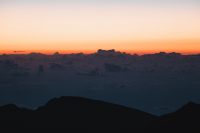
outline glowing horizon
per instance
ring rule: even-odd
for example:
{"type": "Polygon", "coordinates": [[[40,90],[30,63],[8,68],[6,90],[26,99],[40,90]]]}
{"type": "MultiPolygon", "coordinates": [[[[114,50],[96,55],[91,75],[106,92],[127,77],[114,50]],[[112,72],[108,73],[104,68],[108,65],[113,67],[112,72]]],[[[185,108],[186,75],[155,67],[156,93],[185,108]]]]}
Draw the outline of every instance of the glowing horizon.
{"type": "Polygon", "coordinates": [[[195,0],[186,0],[183,2],[176,0],[167,2],[165,1],[159,2],[155,0],[151,3],[147,2],[147,0],[143,0],[143,2],[132,2],[125,0],[127,2],[115,2],[111,0],[106,5],[106,2],[91,2],[90,0],[86,0],[73,2],[58,0],[58,2],[54,1],[49,2],[44,0],[38,1],[27,0],[26,2],[19,0],[7,2],[3,0],[0,4],[0,51],[13,51],[17,50],[32,51],[78,51],[82,52],[87,51],[95,51],[98,49],[115,49],[121,51],[139,51],[139,53],[149,51],[150,53],[162,51],[186,53],[200,53],[200,3],[195,0]]]}
{"type": "MultiPolygon", "coordinates": [[[[57,53],[57,52],[61,54],[77,54],[81,53],[86,54],[91,54],[95,53],[100,49],[95,49],[97,50],[0,50],[0,55],[7,54],[24,54],[39,53],[43,54],[50,55],[57,53]]],[[[116,51],[123,53],[123,52],[129,54],[145,55],[146,54],[154,54],[162,52],[169,53],[179,53],[183,55],[199,55],[200,53],[200,51],[199,50],[193,51],[195,50],[191,51],[182,51],[166,50],[167,51],[159,50],[123,50],[113,49],[116,51]]],[[[104,50],[114,50],[112,49],[101,49],[104,50]]]]}

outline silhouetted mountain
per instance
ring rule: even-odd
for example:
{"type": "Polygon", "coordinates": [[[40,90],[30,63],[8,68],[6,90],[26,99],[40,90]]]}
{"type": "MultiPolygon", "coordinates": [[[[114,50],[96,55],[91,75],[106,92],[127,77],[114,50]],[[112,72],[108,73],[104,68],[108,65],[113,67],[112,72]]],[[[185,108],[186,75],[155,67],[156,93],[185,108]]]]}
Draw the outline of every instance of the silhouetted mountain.
{"type": "MultiPolygon", "coordinates": [[[[197,116],[200,112],[200,105],[193,102],[189,102],[180,109],[173,113],[166,115],[168,116],[170,116],[177,115],[175,116],[179,115],[180,117],[185,116],[188,114],[196,116],[197,119],[197,116]]],[[[188,117],[191,118],[191,117],[192,116],[188,117]]]]}
{"type": "Polygon", "coordinates": [[[184,106],[180,109],[175,112],[159,117],[157,117],[147,113],[141,111],[110,103],[78,97],[61,97],[59,98],[55,98],[51,100],[46,104],[42,106],[35,110],[30,110],[18,107],[14,105],[8,105],[0,107],[0,130],[3,131],[5,130],[10,131],[35,131],[39,132],[48,131],[56,131],[61,130],[71,132],[102,132],[120,132],[124,133],[129,132],[135,132],[139,133],[146,132],[167,132],[173,133],[184,132],[196,132],[200,131],[199,125],[200,121],[200,105],[194,103],[190,103],[184,106]]]}
{"type": "Polygon", "coordinates": [[[189,102],[189,103],[185,105],[176,111],[159,117],[152,125],[151,123],[148,130],[153,130],[154,132],[161,133],[159,132],[166,133],[188,133],[193,132],[191,133],[196,133],[200,132],[200,105],[192,102],[189,102]]]}
{"type": "Polygon", "coordinates": [[[5,129],[3,128],[14,130],[30,128],[33,129],[47,129],[45,130],[54,129],[66,129],[66,131],[73,129],[83,129],[91,132],[98,129],[100,131],[116,131],[114,132],[125,130],[133,129],[137,131],[142,130],[145,126],[147,124],[156,118],[156,117],[147,113],[134,109],[129,108],[122,106],[105,102],[78,97],[62,97],[60,98],[56,98],[49,101],[46,105],[42,106],[37,109],[33,111],[19,108],[14,105],[8,105],[0,107],[0,115],[1,117],[0,122],[1,128],[5,129]]]}
{"type": "Polygon", "coordinates": [[[31,119],[29,118],[32,117],[33,113],[33,111],[23,108],[20,108],[15,105],[11,104],[7,105],[0,107],[0,131],[8,132],[15,131],[15,130],[18,131],[17,129],[22,129],[26,127],[27,127],[28,124],[26,123],[30,123],[31,119]]]}
{"type": "Polygon", "coordinates": [[[0,112],[15,112],[21,109],[17,107],[17,106],[13,104],[9,104],[1,107],[0,108],[0,112]]]}
{"type": "Polygon", "coordinates": [[[94,127],[103,127],[101,126],[108,127],[126,127],[131,128],[134,123],[135,127],[137,127],[154,118],[154,116],[144,112],[134,109],[128,108],[126,107],[113,104],[95,100],[85,99],[87,98],[75,97],[62,97],[60,98],[51,100],[44,106],[37,109],[36,111],[40,113],[47,118],[51,117],[52,120],[52,116],[53,117],[59,121],[59,120],[63,120],[67,119],[71,121],[66,125],[76,126],[81,127],[86,127],[90,128],[91,126],[94,127]]]}

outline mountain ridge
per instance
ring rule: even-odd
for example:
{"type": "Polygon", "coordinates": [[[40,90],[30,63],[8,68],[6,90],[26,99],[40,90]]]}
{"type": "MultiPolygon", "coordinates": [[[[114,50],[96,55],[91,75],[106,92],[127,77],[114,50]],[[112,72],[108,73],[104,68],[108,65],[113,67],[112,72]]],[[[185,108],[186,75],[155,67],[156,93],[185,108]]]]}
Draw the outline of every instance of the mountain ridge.
{"type": "Polygon", "coordinates": [[[74,132],[78,132],[82,130],[90,132],[96,131],[98,129],[102,132],[127,132],[132,131],[144,133],[151,131],[154,132],[179,132],[194,131],[200,131],[199,125],[200,119],[200,105],[192,102],[190,102],[181,108],[176,111],[159,117],[139,110],[119,105],[91,99],[80,97],[66,96],[61,97],[52,99],[43,106],[39,107],[35,110],[20,108],[13,104],[6,105],[0,107],[0,130],[9,129],[13,131],[19,131],[19,129],[34,129],[38,132],[38,129],[44,129],[47,131],[51,131],[51,129],[61,129],[65,131],[71,131],[71,128],[74,132]],[[186,110],[190,110],[189,112],[186,110]]]}

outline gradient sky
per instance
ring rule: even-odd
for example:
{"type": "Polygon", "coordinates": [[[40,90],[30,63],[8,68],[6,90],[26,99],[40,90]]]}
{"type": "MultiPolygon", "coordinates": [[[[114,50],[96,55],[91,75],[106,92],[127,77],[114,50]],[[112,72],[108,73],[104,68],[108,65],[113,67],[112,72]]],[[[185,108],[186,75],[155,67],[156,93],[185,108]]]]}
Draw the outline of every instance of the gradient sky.
{"type": "Polygon", "coordinates": [[[200,52],[200,0],[70,0],[0,0],[0,50],[84,50],[109,49],[141,51],[167,51],[190,52],[200,52]]]}

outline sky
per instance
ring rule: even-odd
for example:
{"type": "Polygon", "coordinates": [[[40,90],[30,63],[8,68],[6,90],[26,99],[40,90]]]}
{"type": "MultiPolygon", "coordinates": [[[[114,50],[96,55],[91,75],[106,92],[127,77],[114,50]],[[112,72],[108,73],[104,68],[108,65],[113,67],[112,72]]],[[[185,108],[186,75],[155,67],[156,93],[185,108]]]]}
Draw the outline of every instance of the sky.
{"type": "Polygon", "coordinates": [[[190,53],[200,53],[200,0],[70,0],[0,0],[0,51],[13,50],[66,50],[83,51],[102,49],[115,49],[123,51],[148,51],[170,51],[190,53]]]}

